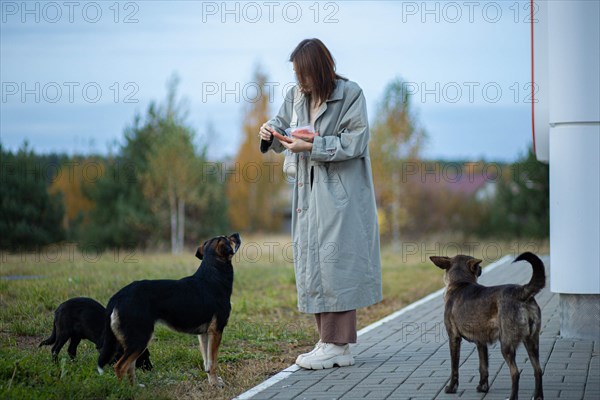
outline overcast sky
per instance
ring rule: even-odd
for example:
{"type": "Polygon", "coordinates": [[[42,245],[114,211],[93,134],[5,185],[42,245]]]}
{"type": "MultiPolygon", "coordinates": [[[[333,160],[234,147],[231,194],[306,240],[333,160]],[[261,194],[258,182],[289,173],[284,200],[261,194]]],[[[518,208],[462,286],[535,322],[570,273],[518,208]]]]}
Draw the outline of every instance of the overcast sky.
{"type": "Polygon", "coordinates": [[[124,127],[131,123],[136,111],[144,111],[151,100],[164,100],[168,78],[175,72],[180,78],[179,93],[189,101],[189,122],[197,130],[199,142],[211,131],[209,154],[214,160],[233,155],[238,147],[243,106],[254,99],[252,72],[258,64],[267,73],[274,95],[272,114],[278,110],[285,88],[295,80],[288,56],[298,42],[307,37],[318,37],[328,46],[336,60],[338,72],[356,82],[364,89],[371,121],[376,114],[377,105],[387,83],[402,76],[413,96],[413,104],[429,137],[424,153],[427,158],[511,161],[524,153],[531,140],[530,104],[528,100],[530,76],[529,1],[387,2],[358,1],[308,2],[265,1],[261,2],[139,1],[123,2],[108,1],[40,2],[1,1],[2,12],[0,45],[2,94],[0,128],[2,145],[14,150],[26,139],[37,152],[106,153],[110,143],[121,142],[124,127]]]}

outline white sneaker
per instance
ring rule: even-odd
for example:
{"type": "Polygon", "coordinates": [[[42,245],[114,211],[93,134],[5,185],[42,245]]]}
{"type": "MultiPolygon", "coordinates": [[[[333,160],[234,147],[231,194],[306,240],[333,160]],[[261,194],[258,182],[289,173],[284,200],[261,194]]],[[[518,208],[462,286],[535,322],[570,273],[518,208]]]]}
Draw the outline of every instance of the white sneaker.
{"type": "Polygon", "coordinates": [[[354,365],[354,358],[351,354],[349,345],[348,344],[340,346],[330,343],[324,343],[316,349],[311,355],[310,353],[296,363],[301,367],[307,369],[325,369],[332,368],[336,365],[340,367],[354,365]]]}
{"type": "Polygon", "coordinates": [[[296,362],[296,364],[300,365],[299,364],[304,357],[311,355],[319,349],[324,343],[320,340],[316,343],[316,344],[314,348],[310,352],[301,354],[297,357],[296,362]]]}

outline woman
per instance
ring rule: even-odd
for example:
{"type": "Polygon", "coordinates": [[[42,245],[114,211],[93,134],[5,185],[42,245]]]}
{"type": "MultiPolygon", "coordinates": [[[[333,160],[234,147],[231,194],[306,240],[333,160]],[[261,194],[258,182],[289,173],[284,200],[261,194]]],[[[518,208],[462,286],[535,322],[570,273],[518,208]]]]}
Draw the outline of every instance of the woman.
{"type": "Polygon", "coordinates": [[[315,314],[320,340],[312,351],[298,356],[296,363],[305,369],[321,369],[355,364],[348,343],[356,343],[356,309],[382,301],[379,237],[375,199],[368,147],[369,133],[365,98],[359,85],[336,74],[334,60],[325,45],[319,39],[307,39],[300,42],[289,58],[294,67],[298,85],[290,90],[277,116],[266,123],[260,128],[261,147],[279,152],[286,150],[299,154],[293,195],[292,236],[295,245],[294,259],[299,311],[315,314]],[[278,140],[273,134],[275,128],[286,130],[297,117],[297,126],[311,125],[316,133],[313,137],[305,131],[302,139],[278,140]]]}

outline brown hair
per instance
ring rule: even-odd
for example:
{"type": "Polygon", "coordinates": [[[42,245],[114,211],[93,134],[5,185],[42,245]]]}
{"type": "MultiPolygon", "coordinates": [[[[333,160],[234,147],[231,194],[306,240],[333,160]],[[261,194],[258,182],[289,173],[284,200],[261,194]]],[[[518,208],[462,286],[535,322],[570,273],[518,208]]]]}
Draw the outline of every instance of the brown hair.
{"type": "Polygon", "coordinates": [[[325,45],[318,38],[302,40],[291,53],[289,61],[294,64],[296,76],[300,85],[300,90],[306,95],[310,97],[314,97],[320,102],[327,100],[331,95],[336,85],[336,79],[348,80],[335,72],[335,62],[331,54],[325,45]]]}

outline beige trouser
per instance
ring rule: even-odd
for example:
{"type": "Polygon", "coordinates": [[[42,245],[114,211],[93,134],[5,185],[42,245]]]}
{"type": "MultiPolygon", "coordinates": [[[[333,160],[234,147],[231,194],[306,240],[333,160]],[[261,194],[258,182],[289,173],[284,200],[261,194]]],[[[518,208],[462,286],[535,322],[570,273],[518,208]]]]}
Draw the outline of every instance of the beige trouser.
{"type": "Polygon", "coordinates": [[[340,345],[350,343],[356,343],[357,339],[356,320],[356,310],[350,310],[352,311],[340,312],[330,312],[315,314],[316,321],[321,341],[325,343],[334,343],[340,345]]]}

